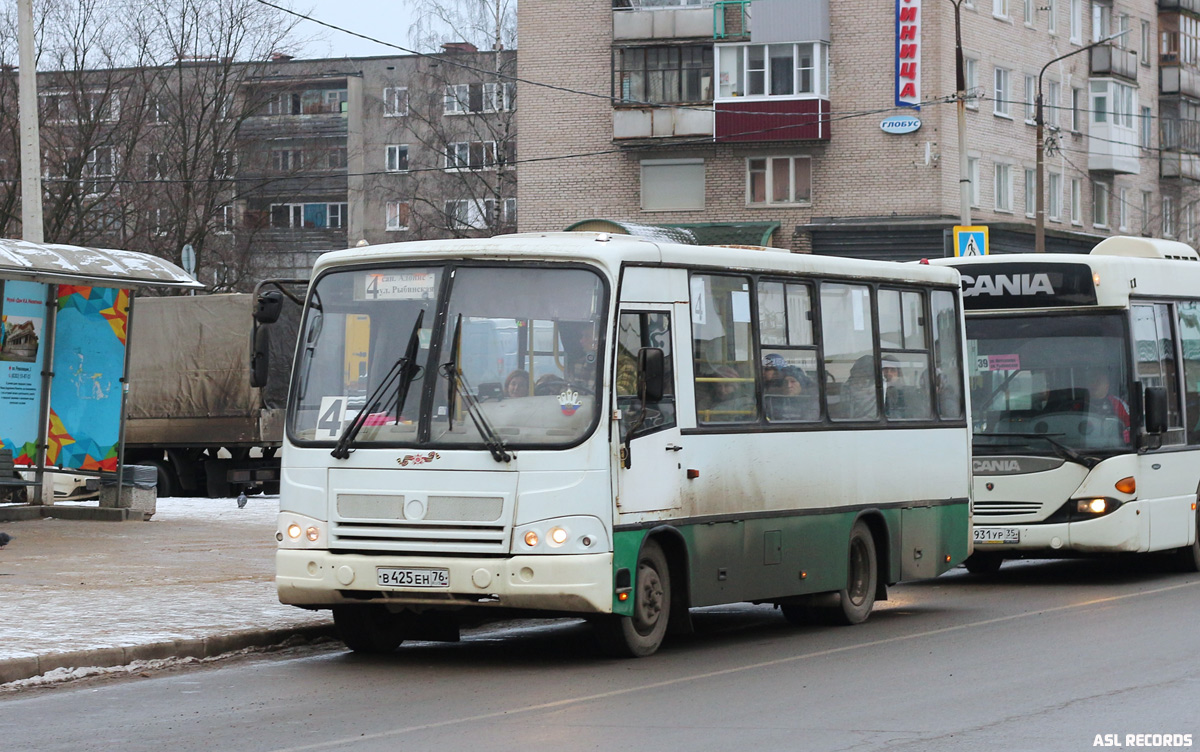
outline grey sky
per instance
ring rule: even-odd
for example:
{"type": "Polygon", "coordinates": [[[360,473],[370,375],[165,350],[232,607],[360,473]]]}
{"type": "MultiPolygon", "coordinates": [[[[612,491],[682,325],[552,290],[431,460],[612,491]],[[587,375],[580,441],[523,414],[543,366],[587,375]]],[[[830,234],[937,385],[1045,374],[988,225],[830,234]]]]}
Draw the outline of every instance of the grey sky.
{"type": "MultiPolygon", "coordinates": [[[[411,10],[411,3],[404,0],[295,0],[292,7],[299,12],[305,12],[317,19],[375,38],[410,48],[409,30],[415,19],[411,10]]],[[[369,56],[403,54],[399,50],[374,43],[303,20],[298,31],[302,37],[321,36],[302,52],[304,57],[369,56]]]]}

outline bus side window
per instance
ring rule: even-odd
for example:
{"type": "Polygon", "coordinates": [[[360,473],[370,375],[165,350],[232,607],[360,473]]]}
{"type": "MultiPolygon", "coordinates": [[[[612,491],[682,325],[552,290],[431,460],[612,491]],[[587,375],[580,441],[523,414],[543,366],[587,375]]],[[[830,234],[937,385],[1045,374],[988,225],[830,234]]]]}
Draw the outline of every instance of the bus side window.
{"type": "Polygon", "coordinates": [[[944,419],[958,419],[963,417],[962,381],[959,377],[961,359],[959,337],[959,325],[953,293],[939,290],[931,294],[931,305],[933,324],[934,371],[934,384],[936,391],[936,402],[939,416],[944,419]]]}
{"type": "Polygon", "coordinates": [[[638,392],[637,354],[642,347],[661,348],[664,356],[664,392],[662,400],[647,402],[645,417],[636,435],[640,435],[676,425],[673,358],[669,314],[654,312],[622,312],[619,319],[619,329],[617,334],[615,388],[617,404],[621,414],[620,425],[622,440],[630,426],[638,421],[642,407],[638,392]]]}
{"type": "Polygon", "coordinates": [[[754,352],[751,319],[751,283],[747,277],[697,274],[690,279],[697,424],[741,422],[754,422],[758,420],[758,410],[755,395],[758,370],[751,361],[754,352]]]}
{"type": "Polygon", "coordinates": [[[870,291],[867,286],[836,283],[822,283],[820,290],[822,333],[826,374],[840,386],[836,396],[830,393],[828,408],[832,420],[876,420],[879,415],[877,383],[881,373],[874,355],[874,332],[870,291]]]}

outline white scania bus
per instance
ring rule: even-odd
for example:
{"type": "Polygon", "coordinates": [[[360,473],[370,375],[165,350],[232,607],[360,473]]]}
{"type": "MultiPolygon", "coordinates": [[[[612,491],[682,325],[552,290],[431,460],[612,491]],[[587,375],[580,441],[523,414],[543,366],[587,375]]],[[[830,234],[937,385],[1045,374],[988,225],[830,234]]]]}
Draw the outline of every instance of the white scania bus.
{"type": "Polygon", "coordinates": [[[970,436],[966,418],[959,275],[951,269],[790,254],[775,250],[675,245],[601,233],[556,233],[385,245],[324,254],[315,265],[296,356],[283,458],[276,580],[281,602],[311,609],[331,608],[342,638],[355,651],[389,652],[405,639],[457,639],[460,624],[487,615],[575,615],[591,619],[603,647],[617,655],[649,655],[668,631],[690,628],[689,608],[740,601],[778,604],[787,619],[861,623],[891,582],[940,574],[969,555],[970,436]]]}
{"type": "Polygon", "coordinates": [[[972,259],[938,260],[961,271],[967,328],[974,448],[974,553],[966,565],[973,572],[994,572],[1005,558],[1120,552],[1175,551],[1178,563],[1192,572],[1200,568],[1197,497],[1200,486],[1200,255],[1182,242],[1114,236],[1101,242],[1087,255],[1014,254],[972,259]]]}

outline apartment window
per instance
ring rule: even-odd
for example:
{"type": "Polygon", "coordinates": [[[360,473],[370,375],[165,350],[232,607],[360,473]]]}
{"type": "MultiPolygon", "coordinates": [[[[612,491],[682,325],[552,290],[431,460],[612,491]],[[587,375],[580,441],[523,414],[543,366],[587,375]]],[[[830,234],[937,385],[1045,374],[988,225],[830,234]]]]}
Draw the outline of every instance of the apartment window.
{"type": "Polygon", "coordinates": [[[1081,44],[1082,40],[1083,12],[1083,0],[1069,0],[1069,38],[1072,43],[1081,44]]]}
{"type": "Polygon", "coordinates": [[[233,151],[228,149],[224,150],[217,150],[214,154],[214,177],[221,178],[228,178],[234,175],[236,166],[235,155],[233,151]]]}
{"type": "Polygon", "coordinates": [[[1025,122],[1033,125],[1036,121],[1036,91],[1037,77],[1030,75],[1024,76],[1025,86],[1025,122]]]}
{"type": "Polygon", "coordinates": [[[348,157],[347,148],[343,146],[330,148],[325,151],[326,167],[331,170],[346,169],[348,165],[348,157]]]}
{"type": "Polygon", "coordinates": [[[163,123],[168,121],[167,112],[167,105],[163,98],[157,97],[152,97],[149,102],[147,107],[151,122],[156,124],[163,123]]]}
{"type": "Polygon", "coordinates": [[[619,49],[615,51],[614,66],[614,89],[619,100],[627,102],[674,103],[713,101],[713,49],[710,45],[686,47],[648,47],[619,49]]]}
{"type": "Polygon", "coordinates": [[[747,159],[747,204],[772,204],[807,203],[811,201],[811,158],[807,156],[788,157],[787,156],[753,158],[747,159]]]}
{"type": "Polygon", "coordinates": [[[165,168],[166,166],[165,155],[161,153],[149,153],[147,156],[147,178],[151,180],[162,180],[165,175],[165,168]]]}
{"type": "Polygon", "coordinates": [[[270,208],[271,224],[272,228],[311,229],[344,228],[346,223],[348,203],[322,203],[298,203],[272,204],[270,208]]]}
{"type": "Polygon", "coordinates": [[[970,189],[970,206],[978,208],[980,203],[979,194],[979,159],[975,157],[968,157],[967,163],[968,169],[968,177],[970,189]]]}
{"type": "Polygon", "coordinates": [[[1070,127],[1073,132],[1079,133],[1083,122],[1083,116],[1086,105],[1086,100],[1083,89],[1076,87],[1072,87],[1071,92],[1071,120],[1070,127]]]}
{"type": "Polygon", "coordinates": [[[1134,120],[1138,111],[1137,106],[1136,90],[1130,86],[1110,80],[1091,81],[1092,105],[1092,124],[1108,124],[1129,129],[1130,140],[1136,137],[1134,120]]]}
{"type": "Polygon", "coordinates": [[[1118,190],[1117,196],[1118,206],[1118,230],[1124,232],[1128,230],[1129,224],[1129,212],[1128,189],[1123,187],[1118,190]]]}
{"type": "Polygon", "coordinates": [[[1072,224],[1081,225],[1083,221],[1082,212],[1082,181],[1078,178],[1072,178],[1070,186],[1071,214],[1072,224]]]}
{"type": "Polygon", "coordinates": [[[1011,93],[1010,84],[1010,71],[1004,68],[996,67],[994,71],[994,114],[999,116],[1010,117],[1010,108],[1009,97],[1011,93]]]}
{"type": "Polygon", "coordinates": [[[489,84],[452,84],[446,86],[444,96],[444,110],[446,115],[472,113],[493,112],[512,109],[512,104],[515,100],[515,83],[491,83],[489,84]]]}
{"type": "Polygon", "coordinates": [[[396,201],[390,201],[386,203],[386,222],[385,229],[388,231],[401,231],[409,229],[411,216],[411,207],[408,202],[396,201]]]}
{"type": "Polygon", "coordinates": [[[1047,82],[1046,103],[1045,101],[1046,108],[1044,112],[1044,123],[1051,125],[1058,125],[1059,119],[1058,113],[1061,96],[1061,84],[1056,81],[1047,82]]]}
{"type": "Polygon", "coordinates": [[[303,155],[300,149],[276,149],[271,151],[271,158],[273,170],[277,172],[285,172],[302,169],[303,165],[303,155]]]}
{"type": "Polygon", "coordinates": [[[115,173],[114,168],[116,157],[113,146],[99,146],[92,150],[87,156],[83,166],[82,175],[84,179],[81,183],[81,189],[84,194],[92,195],[111,187],[111,183],[103,182],[103,178],[112,178],[115,173]]]}
{"type": "Polygon", "coordinates": [[[169,215],[167,211],[162,209],[152,209],[147,211],[147,227],[149,234],[157,236],[164,236],[168,234],[169,226],[169,215]]]}
{"type": "Polygon", "coordinates": [[[453,84],[446,86],[444,98],[444,110],[446,115],[466,113],[471,111],[470,104],[470,84],[453,84]]]}
{"type": "Polygon", "coordinates": [[[1002,19],[1007,19],[1009,15],[1009,0],[993,0],[993,16],[1002,19]]]}
{"type": "Polygon", "coordinates": [[[495,169],[497,163],[496,158],[496,143],[492,141],[474,141],[472,142],[452,142],[447,145],[444,167],[449,170],[470,170],[495,169]]]}
{"type": "Polygon", "coordinates": [[[1048,32],[1053,35],[1057,32],[1057,0],[1046,0],[1047,24],[1048,32]]]}
{"type": "Polygon", "coordinates": [[[445,202],[444,209],[448,228],[459,230],[470,229],[477,230],[486,229],[488,225],[488,214],[487,209],[483,202],[471,199],[451,200],[445,202]]]}
{"type": "Polygon", "coordinates": [[[386,145],[385,168],[388,172],[406,172],[409,170],[408,151],[408,145],[386,145]]]}
{"type": "Polygon", "coordinates": [[[1174,237],[1176,233],[1174,211],[1174,202],[1172,198],[1168,196],[1164,196],[1162,200],[1162,233],[1163,237],[1170,238],[1174,237]]]}
{"type": "Polygon", "coordinates": [[[1183,221],[1183,233],[1185,240],[1189,243],[1193,241],[1195,236],[1194,211],[1195,207],[1194,203],[1190,202],[1184,206],[1183,221]]]}
{"type": "Polygon", "coordinates": [[[118,120],[120,113],[120,98],[116,92],[92,91],[80,94],[65,92],[52,92],[39,95],[39,101],[43,112],[42,121],[48,124],[68,124],[92,122],[112,122],[118,120]]]}
{"type": "Polygon", "coordinates": [[[511,227],[515,227],[517,223],[517,198],[505,198],[501,203],[500,225],[511,227]]]}
{"type": "Polygon", "coordinates": [[[1099,228],[1108,228],[1108,217],[1110,188],[1106,183],[1095,182],[1093,185],[1093,226],[1099,228]]]}
{"type": "Polygon", "coordinates": [[[236,224],[236,214],[235,207],[231,205],[222,205],[219,210],[217,233],[222,234],[227,234],[234,231],[236,224]]]}
{"type": "Polygon", "coordinates": [[[494,112],[511,111],[515,105],[515,83],[486,83],[482,85],[483,99],[483,112],[494,112]]]}
{"type": "Polygon", "coordinates": [[[1151,108],[1142,106],[1140,109],[1140,144],[1142,148],[1151,149],[1151,131],[1153,118],[1151,108]]]}
{"type": "Polygon", "coordinates": [[[1023,20],[1026,25],[1033,25],[1035,17],[1035,5],[1034,0],[1023,0],[1023,20]]]}
{"type": "Polygon", "coordinates": [[[1012,170],[1010,165],[1004,164],[995,164],[994,171],[995,211],[1000,212],[1012,212],[1012,170]]]}
{"type": "Polygon", "coordinates": [[[383,93],[384,117],[398,117],[409,115],[408,98],[408,89],[405,87],[385,87],[383,93]]]}
{"type": "Polygon", "coordinates": [[[1036,170],[1024,169],[1025,201],[1025,215],[1033,218],[1036,214],[1036,170]]]}
{"type": "Polygon", "coordinates": [[[1151,191],[1141,191],[1141,206],[1142,222],[1141,233],[1144,235],[1150,235],[1150,229],[1152,197],[1151,191]]]}
{"type": "Polygon", "coordinates": [[[1149,67],[1151,38],[1150,23],[1143,19],[1140,23],[1140,35],[1139,58],[1141,65],[1149,67]]]}
{"type": "Polygon", "coordinates": [[[641,207],[642,211],[693,210],[704,209],[705,200],[705,165],[703,159],[656,159],[640,161],[641,193],[641,207]]]}
{"type": "Polygon", "coordinates": [[[827,74],[827,48],[822,42],[803,43],[726,45],[716,47],[719,76],[718,99],[747,96],[780,97],[826,96],[828,92],[827,74]]]}
{"type": "Polygon", "coordinates": [[[964,57],[964,74],[966,91],[970,94],[966,102],[966,107],[972,109],[978,109],[979,106],[977,97],[978,93],[978,60],[970,57],[964,57]]]}
{"type": "Polygon", "coordinates": [[[1060,221],[1062,212],[1062,176],[1057,173],[1049,173],[1048,178],[1047,214],[1048,218],[1054,221],[1060,221]]]}
{"type": "Polygon", "coordinates": [[[328,222],[326,227],[333,228],[344,228],[346,225],[348,203],[330,203],[326,205],[328,222]]]}

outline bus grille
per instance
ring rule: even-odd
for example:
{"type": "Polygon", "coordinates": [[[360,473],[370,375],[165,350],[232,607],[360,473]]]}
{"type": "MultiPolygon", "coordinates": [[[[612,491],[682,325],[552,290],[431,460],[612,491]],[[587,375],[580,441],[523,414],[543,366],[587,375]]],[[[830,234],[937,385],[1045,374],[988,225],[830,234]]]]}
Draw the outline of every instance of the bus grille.
{"type": "Polygon", "coordinates": [[[338,494],[336,500],[337,515],[332,522],[331,548],[343,551],[394,553],[456,553],[489,554],[508,553],[509,530],[503,519],[503,499],[499,497],[435,496],[420,497],[397,495],[338,494]]]}
{"type": "Polygon", "coordinates": [[[1012,516],[1035,516],[1041,511],[1043,505],[1039,502],[1025,501],[975,501],[973,511],[975,517],[1012,516]]]}

